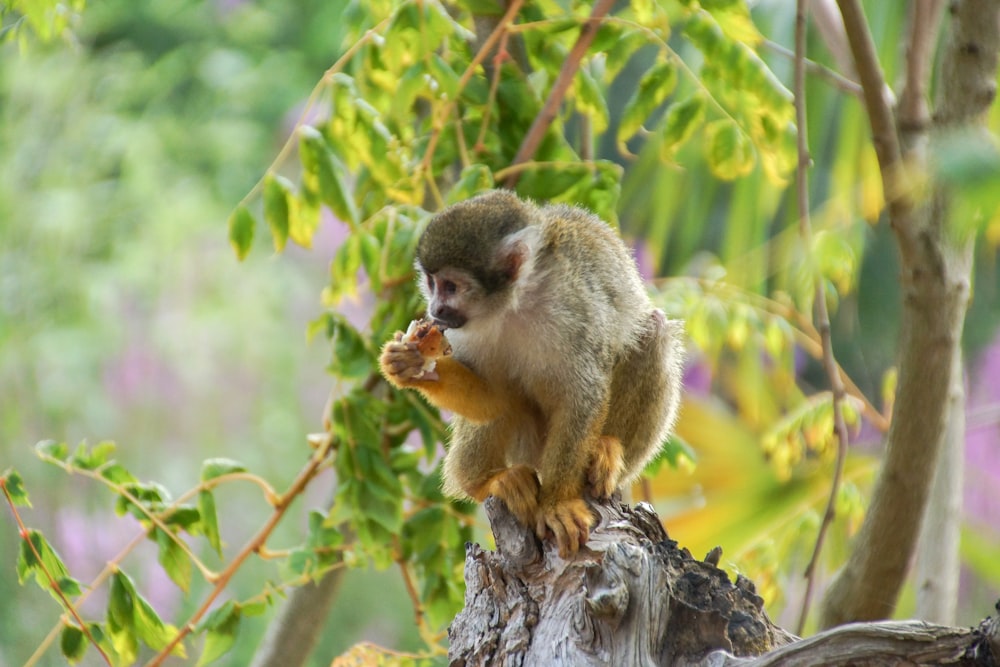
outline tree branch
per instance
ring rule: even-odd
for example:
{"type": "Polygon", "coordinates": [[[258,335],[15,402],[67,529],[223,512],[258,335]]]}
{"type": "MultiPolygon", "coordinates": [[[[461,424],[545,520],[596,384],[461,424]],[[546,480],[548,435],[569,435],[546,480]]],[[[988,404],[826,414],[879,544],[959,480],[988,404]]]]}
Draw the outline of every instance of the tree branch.
{"type": "Polygon", "coordinates": [[[889,222],[896,236],[904,266],[911,266],[917,251],[909,187],[906,182],[894,115],[886,92],[887,88],[869,27],[859,0],[838,0],[848,39],[863,90],[864,102],[872,130],[872,139],[882,176],[884,196],[889,210],[889,222]]]}
{"type": "Polygon", "coordinates": [[[910,5],[910,24],[907,39],[905,64],[906,68],[904,85],[899,97],[898,124],[904,143],[904,149],[908,152],[913,146],[909,139],[913,134],[925,138],[930,129],[931,118],[927,90],[943,5],[943,0],[921,0],[910,5]]]}
{"type": "MultiPolygon", "coordinates": [[[[582,26],[577,40],[566,59],[542,109],[536,117],[524,138],[510,166],[517,165],[531,159],[537,150],[547,130],[558,114],[558,110],[573,79],[579,69],[583,57],[593,41],[601,20],[614,6],[616,0],[597,0],[588,19],[582,26]]],[[[504,182],[504,187],[511,189],[515,188],[521,172],[514,171],[509,174],[504,182]]]]}
{"type": "MultiPolygon", "coordinates": [[[[837,362],[833,352],[829,317],[823,279],[818,270],[813,270],[813,279],[815,287],[814,306],[814,317],[821,341],[823,365],[831,385],[834,425],[837,441],[837,453],[829,497],[817,535],[812,555],[805,571],[806,585],[796,634],[802,634],[807,619],[813,591],[817,566],[827,532],[835,516],[835,507],[845,464],[848,442],[848,433],[842,406],[846,393],[837,362]]],[[[800,235],[807,253],[812,253],[812,241],[808,181],[808,168],[811,162],[808,146],[808,139],[805,91],[806,0],[797,0],[795,27],[794,89],[796,117],[798,161],[796,179],[800,235]]]]}

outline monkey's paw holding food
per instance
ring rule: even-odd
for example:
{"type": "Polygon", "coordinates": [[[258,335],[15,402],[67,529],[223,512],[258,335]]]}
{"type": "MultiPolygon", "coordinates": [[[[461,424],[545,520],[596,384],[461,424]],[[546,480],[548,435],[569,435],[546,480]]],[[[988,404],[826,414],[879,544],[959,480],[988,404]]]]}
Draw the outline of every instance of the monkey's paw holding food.
{"type": "Polygon", "coordinates": [[[402,342],[412,342],[416,343],[417,350],[431,363],[430,370],[433,370],[433,365],[437,358],[451,354],[451,347],[440,328],[430,320],[412,320],[402,338],[402,342]]]}
{"type": "Polygon", "coordinates": [[[452,348],[440,328],[428,320],[414,320],[410,324],[406,332],[397,332],[393,340],[388,342],[383,348],[379,364],[388,378],[403,382],[417,380],[435,380],[439,379],[435,371],[437,359],[450,354],[452,348]]]}
{"type": "Polygon", "coordinates": [[[539,508],[536,524],[536,533],[543,541],[550,533],[555,537],[560,557],[566,558],[575,553],[588,542],[590,528],[594,521],[594,516],[584,500],[578,498],[543,502],[539,508]]]}

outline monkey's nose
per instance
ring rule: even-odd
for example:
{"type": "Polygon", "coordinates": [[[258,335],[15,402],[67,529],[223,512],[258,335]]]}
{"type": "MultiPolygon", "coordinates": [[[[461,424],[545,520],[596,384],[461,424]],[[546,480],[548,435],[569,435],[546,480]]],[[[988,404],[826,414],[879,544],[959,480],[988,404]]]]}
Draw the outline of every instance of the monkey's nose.
{"type": "Polygon", "coordinates": [[[434,309],[432,315],[433,320],[438,327],[443,329],[454,328],[461,328],[468,319],[459,311],[451,307],[443,306],[434,309]]]}

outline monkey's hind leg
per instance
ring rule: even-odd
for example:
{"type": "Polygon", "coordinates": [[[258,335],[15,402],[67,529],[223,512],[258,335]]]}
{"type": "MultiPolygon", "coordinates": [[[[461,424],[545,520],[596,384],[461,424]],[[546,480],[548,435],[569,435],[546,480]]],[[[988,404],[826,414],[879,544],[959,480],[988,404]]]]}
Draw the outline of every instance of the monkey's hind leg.
{"type": "Polygon", "coordinates": [[[683,365],[683,324],[676,320],[667,320],[663,312],[657,309],[649,314],[645,329],[636,347],[616,366],[612,384],[608,417],[602,431],[605,437],[617,437],[621,443],[623,460],[621,474],[614,485],[626,485],[640,474],[645,465],[654,457],[673,426],[680,400],[683,365]]]}
{"type": "Polygon", "coordinates": [[[521,523],[533,527],[537,510],[540,485],[535,471],[531,466],[520,464],[507,467],[506,448],[512,436],[510,430],[501,421],[478,425],[456,416],[450,447],[443,464],[444,489],[446,494],[454,496],[466,495],[479,502],[492,495],[502,500],[521,523]]]}

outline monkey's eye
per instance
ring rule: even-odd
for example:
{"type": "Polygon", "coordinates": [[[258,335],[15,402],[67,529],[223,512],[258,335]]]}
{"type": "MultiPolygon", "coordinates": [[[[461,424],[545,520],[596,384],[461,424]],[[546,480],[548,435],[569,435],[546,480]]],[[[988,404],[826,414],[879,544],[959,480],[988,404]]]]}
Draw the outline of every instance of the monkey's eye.
{"type": "Polygon", "coordinates": [[[457,286],[455,282],[448,280],[443,280],[441,283],[441,290],[444,295],[449,296],[454,295],[457,291],[457,286]]]}
{"type": "Polygon", "coordinates": [[[426,277],[427,285],[430,292],[434,292],[434,287],[435,285],[433,276],[432,276],[428,274],[426,277]]]}

